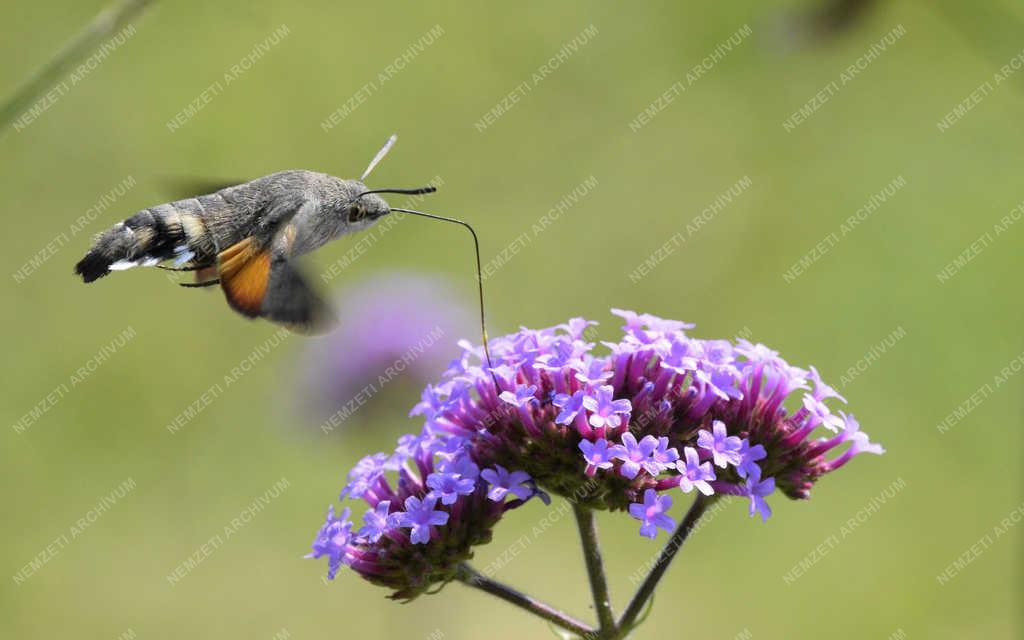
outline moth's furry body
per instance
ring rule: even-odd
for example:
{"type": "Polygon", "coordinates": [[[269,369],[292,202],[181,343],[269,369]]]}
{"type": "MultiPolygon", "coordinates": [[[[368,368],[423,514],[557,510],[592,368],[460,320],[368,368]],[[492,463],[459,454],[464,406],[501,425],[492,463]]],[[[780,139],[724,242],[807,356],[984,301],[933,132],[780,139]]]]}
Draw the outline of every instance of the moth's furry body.
{"type": "Polygon", "coordinates": [[[323,173],[301,170],[283,171],[208,194],[144,209],[100,234],[89,252],[75,267],[85,282],[92,282],[114,271],[139,266],[153,266],[173,258],[176,267],[185,270],[216,270],[231,306],[247,316],[260,316],[286,324],[308,328],[322,318],[326,309],[288,260],[314,250],[343,235],[365,229],[391,211],[385,201],[357,180],[344,180],[323,173]]]}
{"type": "Polygon", "coordinates": [[[215,266],[217,256],[222,250],[250,237],[261,246],[267,246],[283,223],[290,223],[296,228],[291,256],[308,253],[343,235],[364,229],[390,210],[380,196],[368,195],[359,200],[358,207],[366,211],[366,215],[354,216],[352,209],[358,195],[368,190],[363,183],[305,170],[294,170],[275,173],[246,183],[222,189],[214,193],[176,201],[144,209],[100,234],[93,247],[75,269],[87,283],[107,275],[110,271],[176,259],[180,264],[195,268],[215,266]]]}

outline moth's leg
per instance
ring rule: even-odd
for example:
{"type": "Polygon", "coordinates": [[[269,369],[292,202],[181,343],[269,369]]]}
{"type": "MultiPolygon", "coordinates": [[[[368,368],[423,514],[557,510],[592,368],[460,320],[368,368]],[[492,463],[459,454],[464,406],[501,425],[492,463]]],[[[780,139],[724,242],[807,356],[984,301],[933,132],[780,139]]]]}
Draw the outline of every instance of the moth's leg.
{"type": "Polygon", "coordinates": [[[217,278],[217,279],[194,283],[179,283],[179,286],[190,288],[196,288],[207,287],[219,284],[221,279],[217,278]]]}

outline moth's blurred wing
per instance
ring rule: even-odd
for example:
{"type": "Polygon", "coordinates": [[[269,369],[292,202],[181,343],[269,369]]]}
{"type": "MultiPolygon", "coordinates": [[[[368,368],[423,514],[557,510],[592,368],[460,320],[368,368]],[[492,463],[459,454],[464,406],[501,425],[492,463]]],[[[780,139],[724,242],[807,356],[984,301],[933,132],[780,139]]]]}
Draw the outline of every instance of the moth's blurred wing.
{"type": "Polygon", "coordinates": [[[296,332],[308,334],[318,334],[328,332],[336,323],[335,313],[314,288],[300,270],[295,261],[275,256],[271,260],[268,286],[262,304],[261,315],[271,321],[286,326],[296,332]]]}
{"type": "Polygon", "coordinates": [[[218,179],[202,177],[176,175],[174,176],[165,176],[159,180],[160,189],[167,194],[171,200],[177,200],[188,199],[202,195],[212,194],[230,187],[245,184],[249,180],[241,179],[218,179]]]}
{"type": "Polygon", "coordinates": [[[229,305],[238,312],[249,317],[261,317],[285,326],[296,332],[313,334],[327,331],[333,326],[335,317],[329,306],[315,290],[300,270],[293,256],[297,230],[294,222],[289,222],[279,229],[268,246],[261,246],[254,238],[248,238],[222,251],[218,257],[220,281],[229,305]]]}

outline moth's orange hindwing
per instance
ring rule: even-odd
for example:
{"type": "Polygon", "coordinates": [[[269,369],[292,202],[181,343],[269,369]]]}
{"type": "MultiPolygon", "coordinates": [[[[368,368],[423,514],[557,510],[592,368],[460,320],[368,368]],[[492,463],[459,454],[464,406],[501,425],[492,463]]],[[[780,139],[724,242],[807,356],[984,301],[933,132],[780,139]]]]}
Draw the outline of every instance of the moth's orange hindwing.
{"type": "Polygon", "coordinates": [[[270,257],[268,249],[255,247],[251,238],[247,238],[223,250],[218,256],[218,267],[221,285],[230,306],[238,312],[250,317],[260,316],[263,301],[266,293],[270,272],[270,257]]]}

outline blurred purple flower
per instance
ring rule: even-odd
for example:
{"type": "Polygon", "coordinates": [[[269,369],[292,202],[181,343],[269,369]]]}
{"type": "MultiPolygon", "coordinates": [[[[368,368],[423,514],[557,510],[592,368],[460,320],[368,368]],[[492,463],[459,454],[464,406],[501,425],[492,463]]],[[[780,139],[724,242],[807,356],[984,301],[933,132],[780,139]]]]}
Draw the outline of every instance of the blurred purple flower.
{"type": "MultiPolygon", "coordinates": [[[[355,403],[373,406],[375,397],[385,385],[399,382],[416,388],[424,385],[441,371],[455,364],[451,362],[451,345],[474,328],[473,310],[456,293],[456,288],[443,276],[423,275],[398,271],[367,278],[343,290],[334,303],[338,313],[338,327],[328,335],[311,340],[299,363],[299,387],[297,396],[304,418],[323,421],[355,403]]],[[[344,417],[327,424],[325,431],[333,431],[337,424],[349,418],[347,412],[344,417]]]]}

